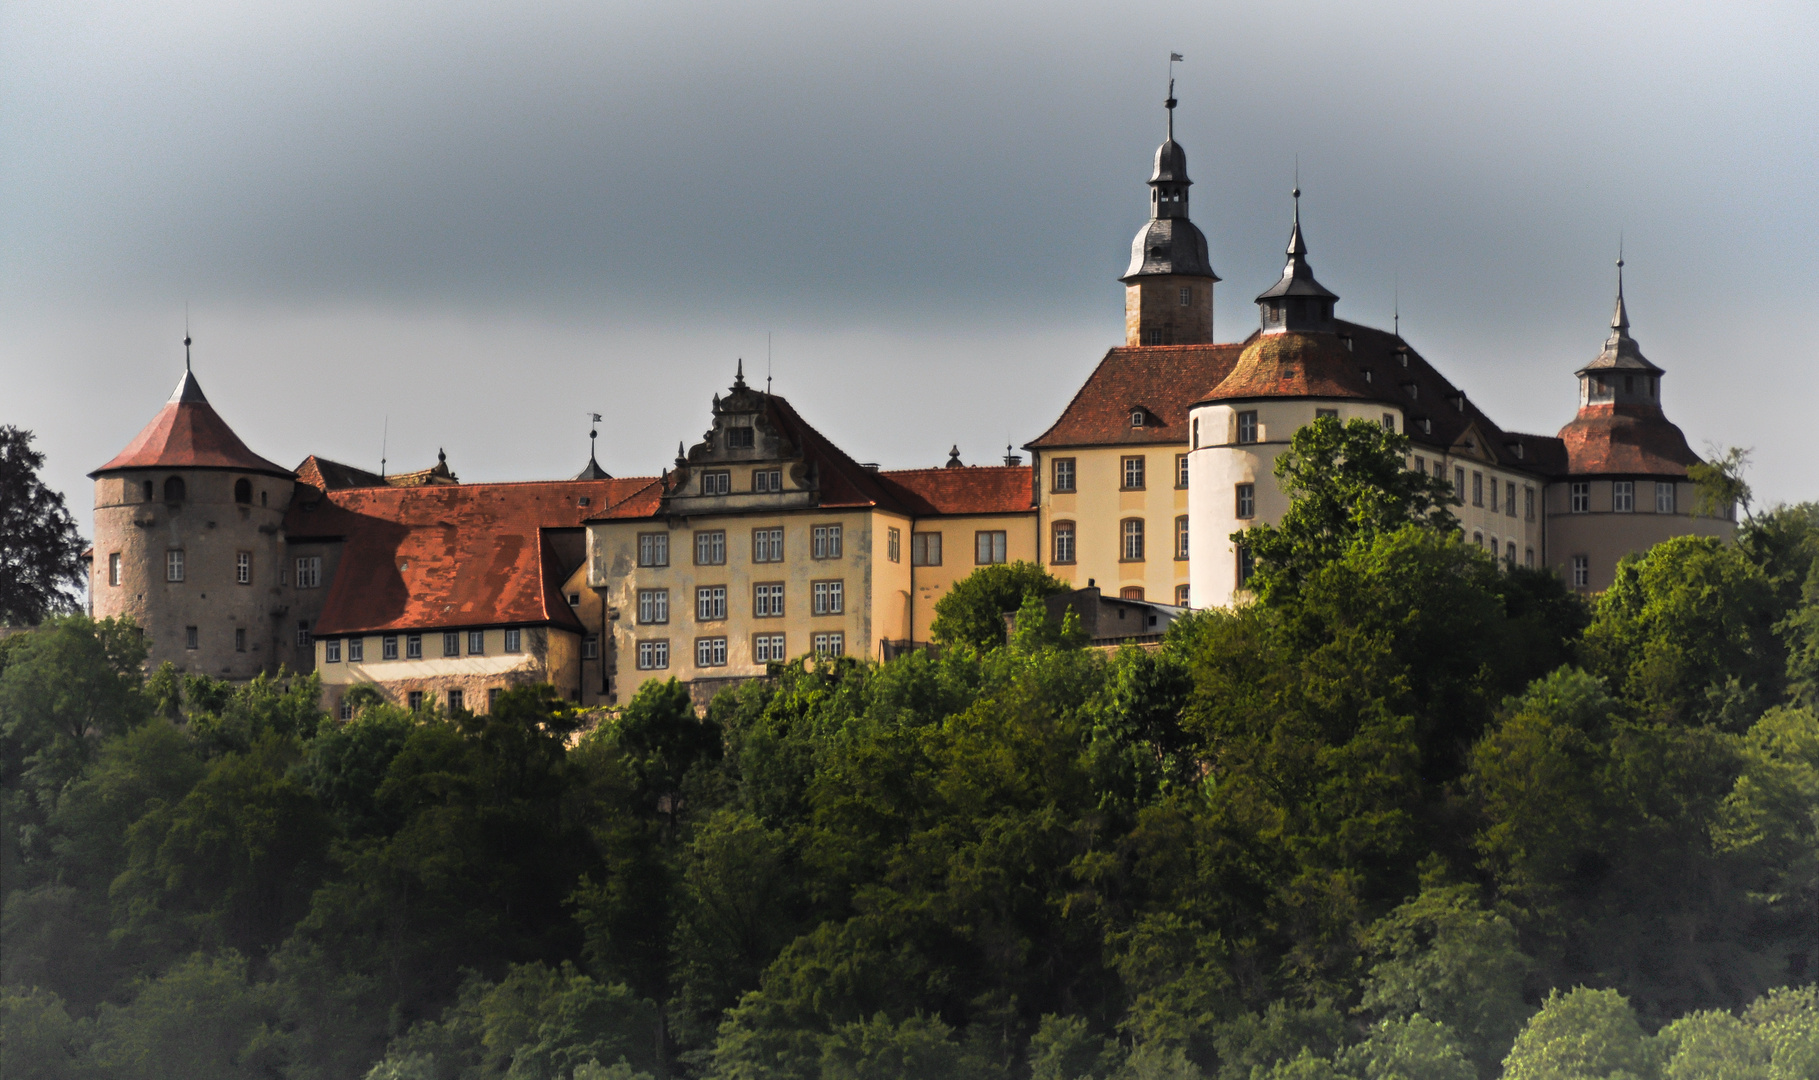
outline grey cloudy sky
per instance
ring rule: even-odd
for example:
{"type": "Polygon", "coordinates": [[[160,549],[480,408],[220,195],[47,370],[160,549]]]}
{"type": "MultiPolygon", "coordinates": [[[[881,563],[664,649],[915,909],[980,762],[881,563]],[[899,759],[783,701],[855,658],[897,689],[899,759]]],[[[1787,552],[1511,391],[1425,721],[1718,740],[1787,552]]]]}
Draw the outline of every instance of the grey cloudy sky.
{"type": "Polygon", "coordinates": [[[1603,341],[1621,230],[1636,337],[1667,373],[1664,402],[1693,443],[1754,446],[1757,490],[1768,500],[1819,498],[1813,436],[1819,232],[1819,4],[1510,3],[864,4],[325,2],[11,0],[0,8],[0,421],[32,427],[86,528],[90,470],[118,451],[158,408],[179,375],[185,304],[194,328],[196,369],[213,402],[255,450],[289,465],[311,452],[376,468],[384,431],[393,469],[423,468],[443,446],[465,480],[541,478],[572,474],[585,460],[588,409],[604,413],[601,460],[615,474],[653,473],[701,429],[738,356],[761,378],[770,334],[777,388],[855,456],[893,466],[937,465],[956,441],[969,461],[986,461],[1046,428],[1122,327],[1121,273],[1144,208],[1169,50],[1180,51],[1178,136],[1189,153],[1194,210],[1219,270],[1218,336],[1238,340],[1255,324],[1250,299],[1278,275],[1297,157],[1313,263],[1349,319],[1388,327],[1399,286],[1405,335],[1510,429],[1553,432],[1573,414],[1573,372],[1603,341]]]}

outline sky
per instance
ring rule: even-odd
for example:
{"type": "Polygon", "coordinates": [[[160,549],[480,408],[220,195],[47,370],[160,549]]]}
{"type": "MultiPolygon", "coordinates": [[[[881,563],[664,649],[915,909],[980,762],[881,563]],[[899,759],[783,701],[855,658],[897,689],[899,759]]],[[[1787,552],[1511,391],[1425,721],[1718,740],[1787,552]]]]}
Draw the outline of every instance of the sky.
{"type": "Polygon", "coordinates": [[[1620,242],[1634,336],[1665,375],[1663,402],[1694,448],[1746,446],[1759,503],[1819,498],[1813,417],[1819,406],[1819,4],[1525,3],[867,4],[182,0],[8,0],[0,15],[0,421],[29,428],[86,532],[93,469],[118,452],[157,411],[181,375],[186,318],[197,376],[217,409],[257,453],[289,465],[312,453],[368,468],[423,469],[442,451],[465,481],[563,478],[586,463],[590,413],[601,412],[599,459],[615,475],[653,475],[707,427],[709,403],[741,360],[856,458],[899,468],[994,460],[1046,429],[1123,328],[1122,272],[1146,205],[1172,50],[1193,205],[1217,269],[1216,336],[1239,341],[1257,322],[1251,298],[1279,276],[1297,174],[1311,262],[1349,320],[1387,328],[1399,303],[1405,337],[1508,430],[1554,432],[1573,416],[1576,368],[1596,355],[1607,332],[1620,242]]]}

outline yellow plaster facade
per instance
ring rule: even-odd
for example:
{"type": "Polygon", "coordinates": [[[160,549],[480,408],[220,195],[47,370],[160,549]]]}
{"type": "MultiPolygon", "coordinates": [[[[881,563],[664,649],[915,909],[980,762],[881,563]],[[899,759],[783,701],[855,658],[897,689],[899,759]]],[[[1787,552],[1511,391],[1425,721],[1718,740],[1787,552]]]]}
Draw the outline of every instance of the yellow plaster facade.
{"type": "Polygon", "coordinates": [[[1041,478],[1039,509],[1043,563],[1051,574],[1078,589],[1093,583],[1107,595],[1132,596],[1163,604],[1178,604],[1189,583],[1189,560],[1180,548],[1179,531],[1189,512],[1189,487],[1181,482],[1187,444],[1061,448],[1039,452],[1032,461],[1041,478]],[[1141,557],[1131,558],[1125,542],[1130,521],[1140,523],[1142,536],[1141,557]],[[1073,559],[1057,558],[1057,535],[1072,529],[1073,559]],[[1126,483],[1128,466],[1134,461],[1141,464],[1142,484],[1134,487],[1126,483]],[[1071,489],[1056,487],[1057,469],[1074,477],[1071,489]]]}

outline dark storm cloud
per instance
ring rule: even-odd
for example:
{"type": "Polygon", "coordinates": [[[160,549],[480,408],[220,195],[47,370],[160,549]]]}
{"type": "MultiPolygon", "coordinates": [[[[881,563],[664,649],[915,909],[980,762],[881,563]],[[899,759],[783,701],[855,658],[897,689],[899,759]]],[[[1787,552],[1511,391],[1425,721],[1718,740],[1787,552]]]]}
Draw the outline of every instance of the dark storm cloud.
{"type": "MultiPolygon", "coordinates": [[[[668,385],[685,400],[641,409],[621,431],[633,452],[692,430],[730,352],[755,353],[766,328],[788,332],[797,384],[878,456],[915,464],[964,431],[984,450],[1038,433],[1120,326],[1119,274],[1143,208],[1168,49],[1182,50],[1179,130],[1195,181],[1194,208],[1221,274],[1219,334],[1238,338],[1253,319],[1247,300],[1277,272],[1297,155],[1314,263],[1352,318],[1385,325],[1398,281],[1409,334],[1509,425],[1553,430],[1571,413],[1570,373],[1601,341],[1618,230],[1629,236],[1637,336],[1670,374],[1669,404],[1693,439],[1759,444],[1763,471],[1795,497],[1815,486],[1793,435],[1814,405],[1809,336],[1819,215],[1814,189],[1817,17],[1811,5],[915,5],[183,3],[156,6],[65,1],[0,8],[0,309],[17,331],[0,356],[21,374],[22,417],[68,453],[71,476],[116,450],[162,395],[173,314],[190,300],[239,348],[269,358],[266,376],[216,375],[286,435],[277,456],[367,440],[368,412],[412,410],[426,370],[452,383],[437,405],[537,434],[552,386],[497,386],[462,405],[461,379],[497,374],[501,356],[542,380],[599,378],[582,396],[664,391],[634,359],[660,343],[695,363],[668,385]],[[879,378],[908,364],[950,392],[923,392],[916,431],[872,413],[879,378]],[[362,372],[360,407],[293,364],[362,372]],[[77,368],[120,390],[104,422],[77,368]],[[1738,390],[1736,372],[1784,387],[1773,402],[1738,390]],[[289,410],[259,398],[282,368],[289,410]]],[[[476,445],[470,475],[505,468],[476,445]]],[[[556,467],[534,454],[519,471],[556,467]]]]}

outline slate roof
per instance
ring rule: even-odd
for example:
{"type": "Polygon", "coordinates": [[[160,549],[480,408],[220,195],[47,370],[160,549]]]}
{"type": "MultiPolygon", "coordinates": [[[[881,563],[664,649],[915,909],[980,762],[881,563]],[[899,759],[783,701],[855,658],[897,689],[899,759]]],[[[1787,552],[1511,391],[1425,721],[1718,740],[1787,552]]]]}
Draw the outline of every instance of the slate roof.
{"type": "Polygon", "coordinates": [[[148,425],[117,456],[89,474],[91,478],[107,472],[130,469],[214,469],[238,471],[289,478],[295,475],[289,470],[252,452],[209,404],[192,372],[186,370],[170,399],[148,425]]]}
{"type": "Polygon", "coordinates": [[[1230,372],[1243,348],[1242,343],[1159,346],[1121,346],[1110,349],[1052,426],[1025,446],[1028,450],[1117,445],[1187,444],[1188,440],[1188,408],[1230,372]],[[1146,424],[1140,428],[1130,425],[1130,413],[1135,406],[1146,409],[1146,424]]]}
{"type": "Polygon", "coordinates": [[[353,488],[322,493],[302,488],[286,515],[285,528],[291,540],[338,539],[346,542],[315,629],[319,635],[511,625],[556,625],[579,632],[583,629],[559,591],[572,566],[562,566],[549,540],[551,530],[579,529],[588,516],[655,484],[651,477],[607,480],[353,488]]]}
{"type": "Polygon", "coordinates": [[[1033,472],[1029,466],[987,466],[887,471],[881,474],[885,480],[899,488],[899,498],[915,517],[1025,513],[1033,510],[1033,472]]]}

